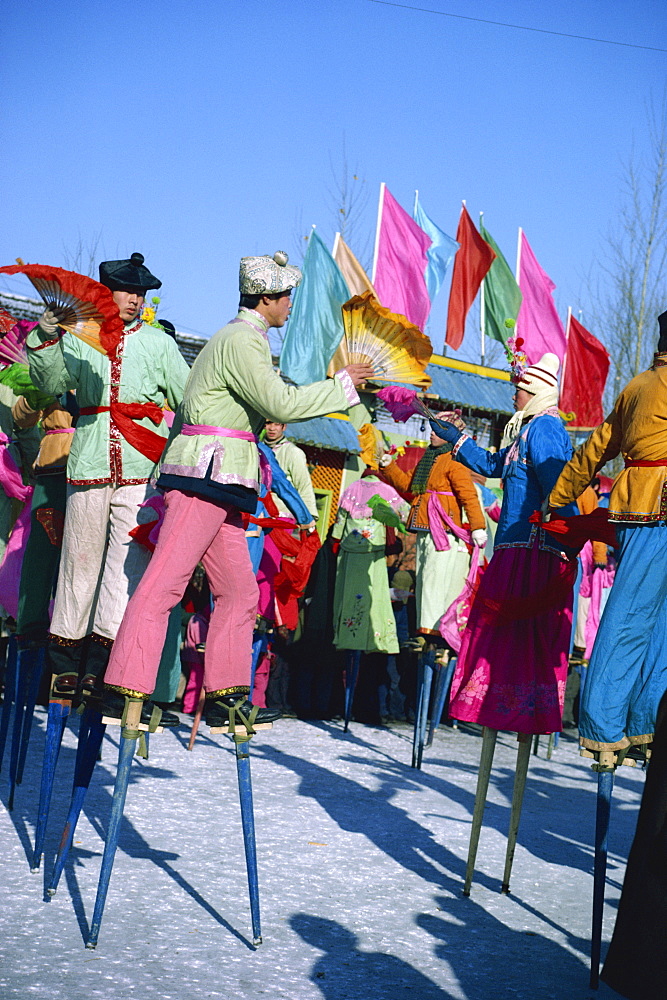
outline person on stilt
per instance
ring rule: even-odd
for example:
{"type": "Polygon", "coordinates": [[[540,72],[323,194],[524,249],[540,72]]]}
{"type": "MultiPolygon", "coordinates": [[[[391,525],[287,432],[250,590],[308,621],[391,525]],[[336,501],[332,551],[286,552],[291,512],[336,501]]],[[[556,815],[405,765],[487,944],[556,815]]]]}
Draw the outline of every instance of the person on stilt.
{"type": "Polygon", "coordinates": [[[111,290],[125,327],[113,358],[101,353],[58,326],[58,316],[47,309],[28,336],[31,379],[38,388],[57,397],[74,388],[80,410],[67,465],[68,488],[61,557],[48,652],[49,670],[57,675],[53,692],[60,697],[88,696],[100,690],[100,682],[126,605],[147,565],[151,554],[129,536],[141,517],[140,505],[155,492],[148,482],[169,434],[161,412],[166,399],[173,410],[180,404],[189,370],[174,341],[139,318],[146,290],[161,287],[161,282],[146,268],[143,255],[135,252],[130,259],[101,262],[99,269],[100,282],[111,290]]]}
{"type": "Polygon", "coordinates": [[[482,549],[486,546],[485,520],[470,473],[453,460],[452,446],[433,425],[430,443],[412,472],[404,472],[388,452],[380,461],[381,475],[392,487],[402,493],[412,495],[411,508],[406,524],[408,531],[416,533],[416,597],[418,633],[428,642],[443,645],[439,630],[439,619],[461,592],[470,563],[469,549],[465,542],[455,535],[455,530],[463,525],[463,511],[467,516],[473,544],[482,549]]]}
{"type": "Polygon", "coordinates": [[[516,412],[506,426],[500,451],[495,453],[484,450],[454,424],[440,420],[431,422],[436,432],[452,444],[455,459],[483,475],[502,478],[504,491],[493,556],[481,580],[463,638],[451,689],[450,715],[460,720],[525,734],[560,732],[568,666],[575,563],[571,562],[561,543],[528,520],[533,511],[540,509],[573,450],[558,411],[558,357],[546,353],[535,366],[513,368],[516,412]]]}
{"type": "MultiPolygon", "coordinates": [[[[170,611],[180,599],[199,560],[206,570],[214,602],[205,651],[206,722],[212,726],[225,726],[238,711],[248,718],[254,706],[248,701],[253,631],[259,591],[252,570],[241,514],[255,512],[260,478],[257,437],[267,418],[282,422],[304,420],[355,405],[359,401],[355,386],[373,375],[371,365],[350,365],[329,379],[303,387],[288,386],[273,369],[266,331],[285,324],[291,308],[290,293],[302,278],[299,269],[288,264],[287,254],[279,252],[272,256],[242,258],[240,269],[240,306],[238,315],[212,337],[195,361],[161,466],[158,486],[165,491],[165,517],[150,565],[127,608],[106,673],[105,707],[121,697],[147,699],[152,693],[170,611]]],[[[272,721],[281,713],[259,708],[256,721],[272,721]]]]}
{"type": "Polygon", "coordinates": [[[616,573],[591,654],[581,702],[579,722],[580,744],[591,753],[629,751],[642,754],[652,741],[658,705],[667,687],[667,311],[659,317],[659,339],[652,366],[629,382],[617,399],[612,411],[565,466],[549,497],[550,510],[561,513],[560,508],[578,498],[606,463],[622,454],[625,466],[614,482],[609,501],[609,520],[615,522],[618,542],[616,573]]]}

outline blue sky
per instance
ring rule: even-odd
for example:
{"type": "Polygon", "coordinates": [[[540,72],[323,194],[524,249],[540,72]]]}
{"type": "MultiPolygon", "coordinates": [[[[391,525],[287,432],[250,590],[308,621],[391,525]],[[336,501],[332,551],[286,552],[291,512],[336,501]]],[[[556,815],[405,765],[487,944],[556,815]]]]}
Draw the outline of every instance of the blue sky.
{"type": "MultiPolygon", "coordinates": [[[[372,242],[379,185],[383,180],[407,209],[418,187],[425,210],[454,236],[462,198],[475,219],[483,209],[485,224],[514,265],[517,226],[522,225],[540,261],[556,283],[558,309],[589,309],[588,283],[603,236],[612,227],[620,204],[623,164],[633,150],[640,159],[649,151],[646,104],[661,101],[667,77],[667,54],[518,30],[358,0],[271,2],[267,0],[117,0],[113,4],[96,0],[16,0],[4,10],[0,74],[4,103],[2,174],[4,205],[0,260],[64,264],[80,243],[88,247],[99,238],[98,259],[123,257],[139,249],[163,282],[161,313],[181,328],[209,336],[236,312],[238,258],[285,248],[296,263],[312,223],[330,244],[336,227],[331,200],[332,168],[341,173],[343,147],[369,198],[351,248],[372,242]]],[[[585,0],[540,4],[526,0],[419,0],[418,7],[667,49],[667,5],[661,0],[585,0]]],[[[447,302],[445,290],[433,308],[430,331],[436,350],[442,347],[447,302]]],[[[0,288],[31,294],[24,278],[2,278],[0,288]]],[[[478,344],[471,334],[457,356],[476,360],[478,344]]]]}

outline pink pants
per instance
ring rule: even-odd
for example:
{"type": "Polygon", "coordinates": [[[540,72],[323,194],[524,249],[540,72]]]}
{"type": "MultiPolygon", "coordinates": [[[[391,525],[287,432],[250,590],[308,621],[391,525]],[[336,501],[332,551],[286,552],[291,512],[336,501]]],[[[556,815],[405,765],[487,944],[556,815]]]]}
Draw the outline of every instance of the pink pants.
{"type": "Polygon", "coordinates": [[[235,507],[215,504],[179,490],[168,490],[165,495],[166,512],[156,548],[145,572],[129,603],[115,642],[105,676],[106,683],[150,694],[154,689],[170,611],[181,599],[197,563],[201,561],[207,574],[214,602],[206,644],[204,675],[204,688],[209,691],[248,686],[250,679],[252,640],[259,591],[253,573],[240,514],[235,507]]]}

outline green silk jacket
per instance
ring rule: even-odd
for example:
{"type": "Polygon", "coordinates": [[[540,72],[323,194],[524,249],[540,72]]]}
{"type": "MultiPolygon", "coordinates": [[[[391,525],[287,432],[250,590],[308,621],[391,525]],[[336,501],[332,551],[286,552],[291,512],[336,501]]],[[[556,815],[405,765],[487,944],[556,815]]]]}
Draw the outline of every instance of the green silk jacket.
{"type": "Polygon", "coordinates": [[[211,477],[215,482],[242,486],[257,490],[259,486],[259,463],[258,450],[254,441],[208,434],[183,435],[179,432],[182,424],[224,428],[259,435],[267,418],[284,423],[305,420],[356,405],[358,397],[350,376],[345,370],[328,379],[301,387],[287,385],[273,368],[267,337],[268,325],[258,311],[242,308],[234,319],[214,335],[203,349],[194,363],[161,465],[161,473],[204,479],[212,461],[211,477]]]}
{"type": "MultiPolygon", "coordinates": [[[[126,326],[115,357],[111,359],[67,332],[54,340],[38,326],[31,331],[27,340],[32,381],[38,388],[57,397],[71,389],[76,390],[77,403],[81,408],[109,406],[111,402],[132,403],[154,402],[163,407],[166,401],[174,411],[181,402],[189,371],[175,341],[160,329],[136,320],[126,326]]],[[[155,464],[126,441],[110,418],[109,412],[79,416],[67,465],[68,482],[75,485],[108,484],[126,485],[148,482],[155,464]]],[[[148,417],[136,422],[167,439],[168,429],[164,420],[157,428],[148,417]]]]}

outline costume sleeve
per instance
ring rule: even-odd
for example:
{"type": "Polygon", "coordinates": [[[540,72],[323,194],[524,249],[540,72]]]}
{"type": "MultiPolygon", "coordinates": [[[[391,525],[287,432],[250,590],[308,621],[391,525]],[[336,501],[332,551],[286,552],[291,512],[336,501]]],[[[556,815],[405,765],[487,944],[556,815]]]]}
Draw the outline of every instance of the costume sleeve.
{"type": "Polygon", "coordinates": [[[471,530],[484,529],[486,525],[484,514],[480,504],[476,490],[469,471],[456,463],[452,462],[449,469],[449,477],[453,493],[458,502],[465,510],[471,530]]]}
{"type": "Polygon", "coordinates": [[[343,534],[347,512],[341,508],[339,508],[333,527],[332,527],[330,535],[332,539],[340,540],[343,534]]]}
{"type": "MultiPolygon", "coordinates": [[[[294,445],[289,458],[289,470],[293,485],[313,518],[317,520],[317,506],[311,478],[309,473],[306,455],[298,446],[294,445]]],[[[302,521],[298,523],[308,523],[302,521]]]]}
{"type": "Polygon", "coordinates": [[[501,478],[507,449],[494,453],[479,447],[469,436],[464,434],[459,439],[452,452],[452,456],[468,468],[488,478],[501,478]]]}
{"type": "Polygon", "coordinates": [[[390,464],[381,468],[380,472],[385,480],[398,491],[404,494],[410,492],[410,487],[412,479],[412,473],[407,473],[399,467],[396,461],[392,461],[390,464]]]}
{"type": "Polygon", "coordinates": [[[570,440],[560,421],[551,417],[543,417],[535,420],[529,428],[526,441],[528,458],[539,483],[543,500],[549,495],[572,453],[570,440]]]}
{"type": "Polygon", "coordinates": [[[16,401],[12,409],[12,415],[15,426],[19,429],[24,430],[34,427],[39,421],[42,414],[42,410],[35,410],[30,407],[24,396],[19,396],[16,401]]]}
{"type": "Polygon", "coordinates": [[[181,354],[177,344],[172,338],[167,336],[167,347],[163,355],[163,383],[161,387],[164,391],[171,409],[176,411],[183,399],[184,389],[191,369],[181,354]]]}
{"type": "Polygon", "coordinates": [[[622,432],[619,411],[620,397],[616,407],[603,423],[594,431],[563,468],[549,496],[550,506],[555,507],[565,506],[580,496],[603,466],[620,453],[622,432]]]}
{"type": "Polygon", "coordinates": [[[353,399],[348,397],[343,376],[337,375],[330,379],[299,387],[287,385],[272,367],[268,348],[262,338],[245,335],[230,338],[223,347],[224,373],[228,387],[265,417],[283,423],[306,420],[338,410],[347,409],[359,401],[356,391],[353,399]]]}
{"type": "Polygon", "coordinates": [[[604,542],[592,540],[592,544],[593,560],[596,565],[607,565],[607,546],[604,542]]]}
{"type": "Polygon", "coordinates": [[[78,388],[79,383],[81,360],[78,352],[76,338],[66,333],[54,340],[37,325],[28,335],[26,343],[28,349],[30,377],[35,386],[42,391],[57,397],[69,390],[78,388]]]}

